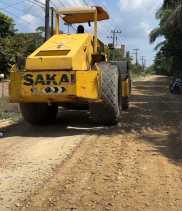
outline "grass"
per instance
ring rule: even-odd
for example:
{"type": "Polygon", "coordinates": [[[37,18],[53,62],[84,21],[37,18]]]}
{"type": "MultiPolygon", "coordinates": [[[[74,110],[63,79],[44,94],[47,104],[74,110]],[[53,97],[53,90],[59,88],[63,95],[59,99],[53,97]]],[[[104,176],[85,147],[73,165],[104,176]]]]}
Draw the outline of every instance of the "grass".
{"type": "Polygon", "coordinates": [[[0,112],[0,120],[6,120],[10,119],[11,121],[15,122],[19,121],[21,117],[20,113],[12,112],[0,112]]]}
{"type": "Polygon", "coordinates": [[[19,112],[18,111],[18,106],[14,104],[10,104],[8,101],[8,98],[6,97],[1,97],[0,100],[0,120],[5,120],[9,119],[14,122],[18,122],[16,121],[20,120],[21,116],[19,112]]]}
{"type": "Polygon", "coordinates": [[[153,75],[153,73],[145,72],[143,72],[139,71],[141,72],[135,71],[131,71],[131,76],[133,81],[139,81],[144,79],[145,77],[153,75]]]}

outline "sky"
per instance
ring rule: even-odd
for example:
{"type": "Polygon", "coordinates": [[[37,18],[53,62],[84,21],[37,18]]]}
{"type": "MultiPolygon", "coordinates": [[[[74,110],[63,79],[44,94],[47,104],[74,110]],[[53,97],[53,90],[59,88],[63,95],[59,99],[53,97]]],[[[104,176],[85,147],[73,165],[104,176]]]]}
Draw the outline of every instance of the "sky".
{"type": "MultiPolygon", "coordinates": [[[[123,32],[118,35],[118,45],[125,44],[128,51],[133,52],[133,49],[139,48],[139,59],[144,56],[148,65],[152,64],[154,57],[156,52],[154,50],[155,44],[153,45],[150,44],[148,35],[152,29],[158,26],[158,22],[155,18],[155,14],[162,4],[163,0],[51,0],[52,6],[59,8],[70,6],[95,5],[100,5],[104,7],[108,12],[110,16],[110,20],[101,22],[99,26],[99,38],[106,43],[112,42],[110,38],[112,34],[111,33],[112,30],[118,30],[123,32]]],[[[16,24],[16,28],[21,32],[33,32],[38,26],[42,26],[44,23],[44,10],[39,6],[33,3],[37,1],[45,3],[45,0],[0,0],[0,11],[2,11],[13,18],[16,24]]]]}

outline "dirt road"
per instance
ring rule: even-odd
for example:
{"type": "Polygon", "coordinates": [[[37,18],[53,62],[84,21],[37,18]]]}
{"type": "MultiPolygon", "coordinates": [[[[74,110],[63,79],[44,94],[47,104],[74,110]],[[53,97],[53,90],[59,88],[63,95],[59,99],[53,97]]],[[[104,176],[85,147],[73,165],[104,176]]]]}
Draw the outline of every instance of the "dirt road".
{"type": "Polygon", "coordinates": [[[43,128],[37,128],[31,127],[23,123],[5,128],[5,137],[0,140],[0,211],[20,210],[33,211],[141,211],[182,211],[182,126],[181,120],[182,114],[182,96],[173,96],[168,93],[167,83],[167,79],[163,77],[154,77],[147,81],[136,82],[134,87],[130,111],[124,113],[120,125],[110,128],[96,127],[90,123],[87,114],[83,112],[72,112],[71,115],[66,113],[62,114],[55,125],[43,128]]]}

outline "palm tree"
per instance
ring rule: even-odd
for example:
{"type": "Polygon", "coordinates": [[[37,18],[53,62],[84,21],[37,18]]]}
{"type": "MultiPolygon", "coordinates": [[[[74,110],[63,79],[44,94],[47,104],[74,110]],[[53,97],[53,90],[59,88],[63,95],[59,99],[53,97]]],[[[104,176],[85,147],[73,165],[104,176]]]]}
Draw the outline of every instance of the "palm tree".
{"type": "Polygon", "coordinates": [[[182,3],[179,3],[176,7],[173,12],[169,17],[166,23],[168,26],[174,27],[178,28],[178,30],[182,31],[182,3]]]}
{"type": "Polygon", "coordinates": [[[160,21],[159,26],[159,27],[151,31],[150,36],[150,42],[152,43],[156,41],[156,39],[162,36],[166,39],[164,42],[157,44],[159,45],[155,48],[157,49],[166,57],[166,61],[170,60],[171,67],[168,68],[171,69],[175,75],[181,75],[182,77],[182,58],[182,47],[181,49],[182,43],[182,0],[164,0],[163,4],[159,10],[156,14],[156,18],[160,21]]]}
{"type": "Polygon", "coordinates": [[[165,31],[171,29],[171,30],[175,30],[177,29],[181,31],[182,31],[182,0],[165,0],[163,3],[163,4],[156,14],[156,18],[160,20],[160,26],[151,31],[150,36],[150,41],[151,43],[155,42],[158,37],[165,35],[165,31]]]}
{"type": "Polygon", "coordinates": [[[160,22],[159,27],[156,28],[151,31],[150,36],[150,41],[151,43],[155,42],[158,37],[166,35],[165,34],[166,24],[169,18],[172,14],[174,7],[174,0],[173,1],[169,0],[165,0],[163,3],[163,4],[159,10],[157,11],[156,15],[156,19],[160,20],[160,22]]]}

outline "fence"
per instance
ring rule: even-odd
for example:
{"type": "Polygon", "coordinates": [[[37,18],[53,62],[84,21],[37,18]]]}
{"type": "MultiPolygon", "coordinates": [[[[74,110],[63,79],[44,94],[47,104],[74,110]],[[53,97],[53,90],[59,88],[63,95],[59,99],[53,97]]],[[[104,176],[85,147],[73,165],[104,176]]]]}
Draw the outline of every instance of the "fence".
{"type": "Polygon", "coordinates": [[[8,97],[9,94],[8,91],[9,82],[5,80],[1,80],[3,81],[0,81],[0,98],[8,97]]]}

